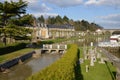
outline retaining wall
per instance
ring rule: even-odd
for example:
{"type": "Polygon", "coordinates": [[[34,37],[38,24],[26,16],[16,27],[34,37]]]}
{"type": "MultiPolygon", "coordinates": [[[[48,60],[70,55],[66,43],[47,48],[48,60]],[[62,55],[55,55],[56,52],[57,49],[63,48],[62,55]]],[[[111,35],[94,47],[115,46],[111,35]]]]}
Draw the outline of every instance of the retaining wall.
{"type": "Polygon", "coordinates": [[[32,55],[36,53],[37,52],[33,51],[31,52],[30,52],[21,56],[8,61],[0,64],[0,70],[1,72],[4,71],[9,68],[19,63],[19,60],[23,61],[22,62],[32,57],[32,55]]]}

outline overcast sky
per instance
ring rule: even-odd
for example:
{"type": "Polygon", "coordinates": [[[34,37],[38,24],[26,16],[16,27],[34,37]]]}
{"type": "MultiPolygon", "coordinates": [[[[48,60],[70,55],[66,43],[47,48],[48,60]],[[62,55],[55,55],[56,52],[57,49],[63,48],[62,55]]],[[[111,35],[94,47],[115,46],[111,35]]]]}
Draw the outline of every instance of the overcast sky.
{"type": "MultiPolygon", "coordinates": [[[[59,15],[63,17],[65,15],[69,18],[75,20],[83,20],[83,19],[88,21],[90,22],[94,22],[98,24],[106,29],[120,29],[120,0],[25,0],[23,1],[27,1],[29,2],[27,10],[27,14],[28,13],[32,14],[37,17],[41,15],[48,16],[55,16],[59,15]]],[[[1,2],[6,0],[0,0],[1,2]]],[[[19,1],[17,0],[12,0],[15,1],[19,1]]],[[[11,0],[7,0],[9,1],[11,0]]]]}

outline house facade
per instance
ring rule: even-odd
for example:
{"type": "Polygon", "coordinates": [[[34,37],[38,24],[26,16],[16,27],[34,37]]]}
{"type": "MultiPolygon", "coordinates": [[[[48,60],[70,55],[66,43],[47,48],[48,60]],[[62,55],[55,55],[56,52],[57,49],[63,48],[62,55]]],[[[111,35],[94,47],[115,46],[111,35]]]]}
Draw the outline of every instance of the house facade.
{"type": "Polygon", "coordinates": [[[49,38],[66,38],[73,37],[75,32],[74,26],[73,26],[69,24],[64,24],[66,25],[47,25],[48,29],[49,38]]]}
{"type": "Polygon", "coordinates": [[[48,39],[52,38],[50,39],[59,38],[66,38],[73,37],[75,35],[75,31],[74,26],[70,25],[71,24],[57,25],[52,25],[48,24],[50,25],[43,24],[39,24],[41,23],[37,24],[37,26],[31,27],[26,27],[32,29],[33,29],[33,34],[32,35],[38,39],[48,39]]]}

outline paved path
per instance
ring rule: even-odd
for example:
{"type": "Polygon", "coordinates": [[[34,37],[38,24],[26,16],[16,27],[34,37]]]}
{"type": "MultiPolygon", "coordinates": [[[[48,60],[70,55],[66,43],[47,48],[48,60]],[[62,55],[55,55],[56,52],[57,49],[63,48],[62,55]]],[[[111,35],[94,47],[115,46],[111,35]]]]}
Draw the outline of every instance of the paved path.
{"type": "Polygon", "coordinates": [[[113,55],[106,50],[102,48],[99,48],[105,56],[109,58],[110,61],[114,63],[118,63],[115,65],[118,67],[120,67],[120,58],[117,57],[113,55]]]}
{"type": "Polygon", "coordinates": [[[120,58],[117,57],[113,55],[106,50],[102,48],[99,48],[100,51],[107,57],[108,57],[108,59],[112,62],[114,62],[112,63],[116,66],[117,70],[117,80],[120,80],[120,58]]]}

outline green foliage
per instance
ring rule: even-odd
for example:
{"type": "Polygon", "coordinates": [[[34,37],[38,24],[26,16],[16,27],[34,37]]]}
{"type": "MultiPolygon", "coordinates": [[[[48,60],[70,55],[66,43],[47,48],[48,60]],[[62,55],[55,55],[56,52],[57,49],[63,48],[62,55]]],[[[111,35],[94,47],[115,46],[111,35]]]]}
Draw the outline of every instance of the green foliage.
{"type": "Polygon", "coordinates": [[[54,17],[50,17],[50,15],[47,20],[47,24],[55,24],[56,22],[55,18],[54,17]]]}
{"type": "Polygon", "coordinates": [[[18,39],[26,40],[30,39],[28,40],[32,39],[28,36],[27,35],[27,34],[31,34],[32,32],[32,30],[27,28],[22,27],[14,25],[15,24],[11,24],[7,25],[5,28],[1,28],[0,31],[0,32],[5,34],[6,36],[7,37],[15,39],[19,40],[18,39]]]}
{"type": "Polygon", "coordinates": [[[27,79],[25,80],[75,80],[75,68],[77,64],[76,62],[78,61],[78,47],[76,45],[72,44],[65,54],[57,61],[51,65],[39,72],[33,75],[27,79]]]}
{"type": "Polygon", "coordinates": [[[63,19],[65,24],[68,24],[69,22],[69,18],[66,16],[64,16],[63,19]]]}
{"type": "Polygon", "coordinates": [[[85,63],[80,65],[81,67],[84,80],[97,80],[95,79],[100,80],[115,80],[115,75],[112,73],[116,73],[114,72],[116,71],[114,66],[109,62],[106,64],[95,63],[95,66],[89,66],[89,72],[84,71],[86,70],[86,67],[85,66],[90,64],[90,62],[91,61],[87,60],[84,62],[85,63]]]}
{"type": "Polygon", "coordinates": [[[19,2],[14,2],[11,0],[10,2],[6,1],[2,2],[4,3],[0,2],[0,19],[3,21],[3,25],[6,25],[7,24],[9,19],[13,17],[19,16],[20,18],[20,15],[26,13],[27,2],[26,2],[22,0],[17,1],[19,2]]]}
{"type": "MultiPolygon", "coordinates": [[[[89,72],[86,72],[86,65],[90,65],[90,60],[88,59],[89,60],[84,60],[84,63],[80,64],[81,70],[82,76],[83,74],[83,79],[79,79],[82,80],[115,80],[115,73],[116,71],[115,66],[113,66],[110,62],[104,63],[106,64],[101,64],[99,63],[100,59],[97,59],[97,62],[94,63],[94,66],[89,66],[89,72]]],[[[85,48],[81,47],[80,48],[80,52],[81,50],[80,54],[80,58],[84,58],[83,49],[85,48]]],[[[87,47],[87,49],[89,48],[91,47],[87,47]]]]}
{"type": "MultiPolygon", "coordinates": [[[[90,23],[87,21],[83,20],[79,21],[75,21],[71,20],[66,16],[65,15],[62,19],[62,17],[58,15],[59,16],[54,17],[50,17],[50,15],[46,20],[48,25],[49,24],[54,24],[58,25],[69,24],[73,25],[76,31],[85,31],[89,30],[90,31],[94,31],[98,29],[103,29],[103,27],[99,26],[99,25],[94,23],[90,23]]],[[[40,17],[37,19],[41,20],[41,19],[45,20],[45,18],[41,17],[43,18],[40,17]]]]}
{"type": "Polygon", "coordinates": [[[3,31],[3,28],[0,28],[0,36],[3,31]]]}
{"type": "Polygon", "coordinates": [[[28,43],[16,43],[18,44],[14,44],[10,46],[2,47],[0,49],[0,55],[9,54],[7,53],[13,52],[17,50],[19,50],[25,48],[28,43]]]}
{"type": "Polygon", "coordinates": [[[98,29],[102,29],[102,27],[94,23],[90,23],[87,21],[84,20],[80,21],[76,21],[74,22],[75,30],[80,31],[88,31],[86,30],[94,31],[98,29]]]}
{"type": "Polygon", "coordinates": [[[8,20],[8,24],[14,24],[20,26],[32,26],[33,24],[33,19],[34,19],[32,15],[26,14],[21,17],[19,18],[13,18],[8,20]]]}
{"type": "Polygon", "coordinates": [[[120,34],[120,31],[115,31],[111,34],[113,35],[116,34],[120,34]]]}
{"type": "Polygon", "coordinates": [[[5,62],[3,61],[7,61],[20,56],[32,51],[34,50],[31,48],[26,48],[24,49],[18,50],[7,54],[1,55],[0,56],[0,63],[5,62]]]}
{"type": "Polygon", "coordinates": [[[38,17],[38,19],[41,23],[45,23],[45,20],[43,16],[41,14],[41,17],[38,17]]]}

